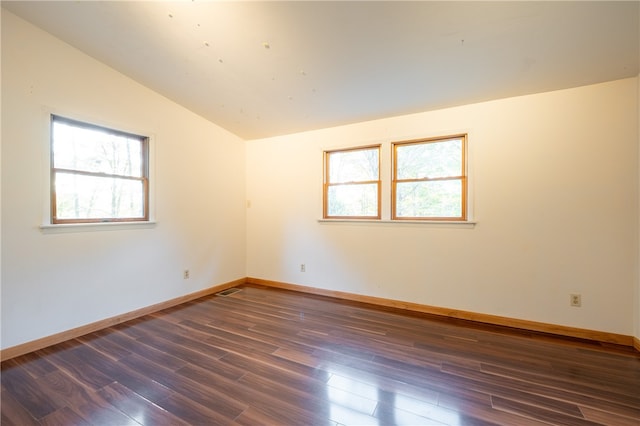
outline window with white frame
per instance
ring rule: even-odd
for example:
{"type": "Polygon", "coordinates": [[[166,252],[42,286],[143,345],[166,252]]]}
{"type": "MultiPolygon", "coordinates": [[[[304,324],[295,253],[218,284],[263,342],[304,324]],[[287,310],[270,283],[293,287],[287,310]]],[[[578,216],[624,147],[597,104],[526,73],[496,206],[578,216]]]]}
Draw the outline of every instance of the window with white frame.
{"type": "Polygon", "coordinates": [[[380,175],[380,145],[323,152],[324,154],[324,175],[323,218],[331,218],[380,219],[381,186],[380,175]]]}
{"type": "Polygon", "coordinates": [[[463,221],[467,220],[467,193],[466,134],[438,138],[392,143],[393,168],[392,177],[392,220],[436,220],[463,221]]]}
{"type": "Polygon", "coordinates": [[[149,137],[142,136],[83,122],[55,115],[51,115],[51,220],[52,224],[149,221],[149,137]]]}

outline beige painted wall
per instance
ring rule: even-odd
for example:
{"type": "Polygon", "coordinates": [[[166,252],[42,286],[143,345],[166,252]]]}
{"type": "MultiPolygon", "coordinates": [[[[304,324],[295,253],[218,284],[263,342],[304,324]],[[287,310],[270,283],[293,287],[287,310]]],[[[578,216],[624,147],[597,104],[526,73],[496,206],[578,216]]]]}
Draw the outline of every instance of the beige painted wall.
{"type": "Polygon", "coordinates": [[[5,348],[123,313],[245,276],[245,202],[244,141],[94,60],[7,12],[2,12],[2,347],[5,348]],[[154,138],[156,227],[135,229],[117,227],[99,231],[48,233],[39,228],[48,202],[46,194],[47,107],[61,114],[151,134],[154,138]],[[182,271],[190,268],[191,278],[183,281],[182,271]]]}
{"type": "MultiPolygon", "coordinates": [[[[483,103],[274,138],[247,142],[247,196],[250,203],[247,219],[247,276],[476,312],[631,335],[634,331],[634,290],[637,286],[638,194],[637,78],[584,87],[483,103]],[[449,225],[424,225],[377,223],[321,223],[322,149],[383,143],[383,175],[390,175],[389,141],[451,134],[468,131],[470,152],[470,179],[474,227],[449,225]],[[569,307],[569,293],[582,294],[582,308],[569,307]],[[306,272],[299,272],[301,263],[306,264],[306,272]]],[[[383,187],[383,202],[388,205],[389,185],[383,187]]]]}

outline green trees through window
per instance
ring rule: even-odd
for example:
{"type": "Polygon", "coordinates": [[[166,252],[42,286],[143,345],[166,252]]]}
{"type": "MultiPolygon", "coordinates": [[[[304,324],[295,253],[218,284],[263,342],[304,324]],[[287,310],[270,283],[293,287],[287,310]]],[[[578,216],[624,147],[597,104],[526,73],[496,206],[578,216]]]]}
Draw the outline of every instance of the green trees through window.
{"type": "MultiPolygon", "coordinates": [[[[444,137],[391,143],[392,156],[391,195],[390,211],[392,220],[435,220],[466,221],[467,215],[466,134],[444,137]]],[[[324,152],[325,167],[324,176],[324,218],[381,219],[381,190],[382,184],[380,174],[381,162],[380,155],[381,145],[337,150],[324,152]]]]}
{"type": "Polygon", "coordinates": [[[466,168],[465,153],[466,137],[462,135],[443,139],[436,139],[393,144],[394,162],[392,189],[393,194],[392,219],[399,219],[466,220],[466,168]]]}
{"type": "Polygon", "coordinates": [[[324,217],[335,217],[380,218],[380,146],[325,152],[325,196],[324,217]]]}
{"type": "Polygon", "coordinates": [[[148,220],[148,138],[52,115],[51,130],[51,185],[52,223],[108,222],[115,221],[135,221],[148,220]]]}

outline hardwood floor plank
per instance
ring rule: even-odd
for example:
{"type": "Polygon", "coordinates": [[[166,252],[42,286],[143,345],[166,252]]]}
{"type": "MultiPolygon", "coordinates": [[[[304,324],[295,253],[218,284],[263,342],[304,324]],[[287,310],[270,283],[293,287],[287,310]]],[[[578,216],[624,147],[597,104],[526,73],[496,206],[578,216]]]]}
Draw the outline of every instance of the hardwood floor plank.
{"type": "MultiPolygon", "coordinates": [[[[210,387],[203,386],[198,382],[190,379],[186,376],[179,373],[184,367],[176,371],[164,368],[160,365],[154,365],[146,359],[134,354],[120,361],[131,368],[135,369],[151,379],[160,383],[183,397],[193,401],[198,404],[212,409],[228,420],[233,419],[245,409],[246,405],[237,400],[228,397],[224,387],[210,387]]],[[[175,400],[173,393],[162,401],[175,400]]],[[[222,379],[222,376],[215,376],[222,379]]]]}
{"type": "Polygon", "coordinates": [[[205,371],[194,366],[181,369],[178,373],[202,385],[203,387],[215,389],[223,389],[226,396],[236,401],[242,402],[249,406],[256,408],[270,417],[278,420],[277,424],[290,425],[308,424],[310,425],[322,422],[323,418],[312,411],[308,410],[305,406],[296,406],[281,398],[277,393],[267,389],[261,389],[239,382],[231,381],[216,375],[213,372],[205,371]]]}
{"type": "Polygon", "coordinates": [[[326,383],[330,376],[326,371],[318,366],[312,367],[302,362],[293,361],[284,357],[278,356],[275,352],[272,354],[254,353],[252,357],[256,362],[265,363],[273,367],[308,378],[326,383]]]}
{"type": "Polygon", "coordinates": [[[56,405],[61,408],[64,407],[73,407],[81,405],[87,401],[93,399],[93,395],[92,390],[78,382],[61,370],[58,370],[38,379],[38,384],[41,389],[56,400],[56,405]]]}
{"type": "Polygon", "coordinates": [[[1,424],[22,426],[58,424],[127,425],[314,425],[341,426],[354,424],[399,425],[585,425],[594,424],[623,426],[640,424],[640,354],[631,348],[456,320],[284,290],[248,285],[229,297],[210,295],[1,363],[1,424]]]}
{"type": "MultiPolygon", "coordinates": [[[[206,342],[229,353],[246,353],[247,351],[251,351],[251,346],[246,342],[240,342],[237,340],[231,339],[227,339],[217,335],[217,329],[206,325],[202,325],[191,322],[187,326],[200,330],[210,329],[210,335],[206,338],[206,342]]],[[[254,349],[255,352],[272,353],[279,347],[271,345],[266,346],[262,345],[254,349]]]]}
{"type": "Polygon", "coordinates": [[[452,416],[447,418],[449,423],[439,421],[428,416],[420,416],[414,413],[417,411],[425,412],[427,410],[423,409],[412,411],[406,411],[397,407],[393,401],[387,402],[380,402],[375,410],[374,417],[378,420],[379,424],[386,425],[441,425],[439,426],[455,423],[459,418],[452,416]]]}
{"type": "MultiPolygon", "coordinates": [[[[271,415],[254,406],[251,406],[233,421],[232,425],[243,426],[269,426],[290,424],[285,421],[280,417],[271,415]]],[[[316,426],[341,426],[336,423],[327,419],[322,419],[313,424],[316,426]]]]}
{"type": "Polygon", "coordinates": [[[36,379],[32,378],[27,372],[18,365],[9,368],[3,369],[1,378],[3,391],[1,395],[10,394],[34,419],[39,419],[61,408],[58,403],[56,395],[52,395],[45,392],[39,385],[36,379]]]}
{"type": "Polygon", "coordinates": [[[468,388],[475,389],[481,392],[489,393],[493,396],[502,396],[517,401],[549,410],[572,416],[583,417],[576,403],[564,401],[553,397],[554,393],[546,393],[552,397],[546,396],[540,396],[544,391],[530,383],[521,382],[501,376],[493,376],[485,373],[459,367],[455,367],[448,365],[444,365],[442,370],[464,377],[468,388]]]}
{"type": "Polygon", "coordinates": [[[132,353],[124,347],[114,341],[118,333],[108,330],[102,330],[87,336],[80,336],[77,340],[110,358],[115,361],[116,361],[132,353]]]}
{"type": "Polygon", "coordinates": [[[218,358],[228,353],[206,342],[206,337],[209,337],[204,333],[194,333],[194,330],[176,323],[165,320],[166,315],[163,316],[156,316],[153,321],[141,323],[139,328],[147,332],[145,335],[136,339],[138,341],[149,338],[152,335],[170,342],[174,343],[175,346],[183,346],[202,353],[209,357],[218,358]]]}
{"type": "Polygon", "coordinates": [[[530,418],[543,421],[551,424],[571,426],[588,425],[597,425],[599,424],[585,419],[566,415],[553,411],[547,410],[538,406],[527,404],[522,402],[496,396],[492,396],[492,404],[495,409],[514,413],[525,418],[530,418]]]}
{"type": "Polygon", "coordinates": [[[59,369],[63,370],[69,375],[88,388],[94,390],[99,389],[108,384],[114,382],[112,378],[93,366],[85,363],[83,356],[87,352],[91,350],[87,347],[84,347],[78,342],[73,341],[73,346],[65,348],[62,344],[43,349],[36,352],[45,355],[49,361],[59,369]]]}
{"type": "Polygon", "coordinates": [[[277,357],[297,364],[306,366],[312,369],[317,369],[324,364],[322,360],[316,357],[311,353],[306,352],[310,349],[305,347],[306,350],[300,350],[298,351],[287,348],[281,348],[275,351],[274,351],[273,355],[277,357]]]}
{"type": "MultiPolygon", "coordinates": [[[[280,366],[283,364],[274,357],[266,357],[262,359],[256,359],[255,357],[243,356],[235,354],[229,354],[220,359],[223,362],[232,365],[237,369],[245,372],[245,374],[250,373],[278,382],[286,383],[287,387],[300,390],[304,392],[320,392],[327,387],[325,379],[328,376],[321,371],[314,371],[310,374],[302,375],[295,371],[280,366]],[[319,379],[313,378],[316,373],[319,379]],[[271,360],[275,361],[273,363],[269,362],[271,360]]],[[[292,364],[285,364],[288,366],[292,364]]]]}
{"type": "Polygon", "coordinates": [[[36,353],[30,353],[17,358],[11,359],[3,363],[2,364],[2,372],[5,368],[20,367],[32,377],[34,378],[38,378],[56,370],[56,367],[47,360],[43,358],[36,353]]]}
{"type": "Polygon", "coordinates": [[[339,404],[332,404],[328,415],[330,420],[340,425],[377,425],[379,420],[372,416],[349,408],[339,404]]]}
{"type": "MultiPolygon", "coordinates": [[[[515,370],[498,366],[482,364],[482,371],[491,374],[498,375],[522,381],[527,388],[543,386],[548,390],[541,390],[537,392],[556,395],[560,398],[570,399],[578,404],[606,410],[610,409],[627,412],[632,416],[640,416],[640,400],[637,393],[640,388],[640,380],[634,389],[628,390],[631,394],[615,392],[609,390],[605,391],[589,384],[577,383],[571,380],[559,379],[552,375],[542,375],[522,370],[515,370]],[[556,393],[555,389],[560,389],[562,392],[556,393]]],[[[612,387],[614,382],[610,382],[612,387]]]]}
{"type": "MultiPolygon", "coordinates": [[[[439,393],[435,392],[425,394],[422,389],[410,391],[406,388],[402,389],[395,385],[388,390],[384,390],[383,386],[368,384],[358,380],[334,374],[327,384],[330,389],[339,389],[357,394],[378,401],[374,416],[379,419],[381,424],[454,424],[459,423],[460,415],[455,411],[437,406],[439,393]],[[407,396],[411,393],[415,396],[407,396]]],[[[477,420],[474,424],[478,424],[482,422],[477,420]]]]}
{"type": "Polygon", "coordinates": [[[575,410],[580,405],[592,407],[603,410],[609,410],[627,416],[640,419],[639,405],[631,406],[625,404],[626,400],[622,398],[621,403],[601,400],[602,393],[598,391],[586,395],[575,392],[574,384],[566,383],[564,387],[559,389],[544,383],[539,385],[532,381],[525,381],[519,382],[508,379],[496,381],[478,372],[461,368],[451,368],[451,366],[444,366],[444,370],[455,372],[469,379],[466,383],[467,388],[500,396],[526,404],[569,415],[584,417],[575,410]]]}
{"type": "Polygon", "coordinates": [[[188,364],[194,364],[206,369],[212,370],[228,378],[237,379],[246,373],[241,369],[232,367],[227,363],[220,361],[219,357],[220,353],[227,354],[227,352],[211,349],[211,356],[208,356],[199,351],[192,350],[185,346],[181,346],[180,343],[173,342],[150,335],[138,339],[138,341],[154,348],[171,354],[171,355],[184,361],[188,364]]]}
{"type": "MultiPolygon", "coordinates": [[[[172,415],[179,418],[186,423],[190,425],[224,425],[229,424],[234,420],[208,406],[198,403],[187,396],[176,393],[161,401],[158,405],[172,415]]],[[[164,421],[160,424],[165,424],[164,421]]]]}
{"type": "Polygon", "coordinates": [[[487,424],[511,426],[511,425],[526,426],[534,426],[549,425],[549,423],[525,417],[505,411],[496,410],[491,403],[491,396],[474,391],[452,387],[449,391],[440,393],[438,402],[438,406],[452,411],[457,414],[457,418],[454,417],[449,424],[467,425],[468,424],[487,424]]]}
{"type": "MultiPolygon", "coordinates": [[[[85,344],[100,352],[116,361],[131,354],[133,349],[136,345],[136,338],[129,336],[125,330],[136,330],[133,326],[128,323],[123,323],[105,330],[100,330],[97,335],[91,334],[82,336],[76,340],[85,344]]],[[[146,334],[140,334],[143,336],[146,334]]]]}
{"type": "Polygon", "coordinates": [[[135,341],[135,346],[132,347],[132,354],[119,360],[119,362],[132,358],[134,356],[138,356],[148,360],[150,362],[163,367],[174,371],[186,365],[187,362],[169,353],[157,349],[152,346],[143,343],[139,340],[147,337],[146,335],[135,341]]]}
{"type": "Polygon", "coordinates": [[[181,323],[184,326],[204,332],[210,335],[205,341],[220,347],[230,347],[239,352],[243,352],[250,348],[252,350],[267,353],[271,353],[276,350],[279,346],[263,342],[262,340],[241,335],[242,334],[231,333],[210,324],[201,324],[188,320],[181,323]]]}
{"type": "Polygon", "coordinates": [[[123,365],[94,350],[90,346],[82,347],[75,346],[73,349],[74,354],[83,360],[83,368],[91,368],[98,370],[107,375],[115,382],[117,381],[148,400],[155,402],[165,398],[173,393],[165,387],[134,370],[123,365]]]}
{"type": "Polygon", "coordinates": [[[98,424],[111,424],[134,425],[138,423],[130,418],[116,408],[110,405],[97,393],[78,382],[62,370],[58,370],[38,379],[38,383],[42,389],[57,400],[61,409],[56,411],[68,409],[65,413],[54,416],[48,415],[48,422],[53,422],[53,419],[59,416],[70,416],[72,419],[76,414],[89,423],[95,420],[98,424]]]}
{"type": "Polygon", "coordinates": [[[107,373],[118,383],[126,387],[133,392],[152,402],[156,402],[169,396],[174,392],[138,371],[125,365],[120,362],[105,358],[94,359],[93,357],[86,357],[87,364],[97,366],[107,373]]]}
{"type": "Polygon", "coordinates": [[[122,364],[120,364],[121,368],[118,374],[113,377],[117,379],[116,382],[126,387],[133,392],[150,401],[156,403],[172,395],[174,392],[170,389],[142,374],[134,371],[122,364]]]}
{"type": "Polygon", "coordinates": [[[314,393],[310,393],[290,388],[283,382],[277,382],[252,373],[248,373],[239,380],[238,383],[263,395],[269,395],[281,404],[285,404],[298,409],[300,415],[308,418],[327,419],[329,405],[327,399],[325,388],[314,393]]]}
{"type": "Polygon", "coordinates": [[[169,424],[177,426],[189,424],[166,410],[137,394],[126,387],[118,383],[112,383],[98,391],[101,397],[119,410],[127,415],[142,425],[152,425],[169,424]]]}
{"type": "Polygon", "coordinates": [[[88,422],[69,407],[63,407],[63,408],[52,413],[46,416],[40,420],[39,424],[43,426],[91,426],[92,423],[88,422]]]}
{"type": "Polygon", "coordinates": [[[518,358],[509,356],[509,357],[504,356],[504,352],[494,348],[488,351],[484,344],[477,343],[471,344],[465,341],[460,341],[454,342],[450,340],[440,339],[444,341],[422,340],[417,341],[414,346],[417,348],[423,349],[432,353],[437,354],[441,357],[455,357],[461,359],[467,359],[471,358],[478,362],[491,362],[496,360],[496,357],[501,357],[500,364],[505,365],[509,365],[521,368],[533,368],[541,366],[550,366],[550,362],[545,360],[540,360],[533,357],[522,357],[518,358]]]}
{"type": "Polygon", "coordinates": [[[115,325],[107,330],[116,331],[134,340],[140,337],[142,337],[146,334],[144,330],[138,327],[141,324],[149,320],[152,316],[145,316],[143,317],[135,318],[129,321],[115,325]]]}
{"type": "Polygon", "coordinates": [[[37,425],[40,423],[31,414],[15,397],[2,386],[0,389],[1,410],[0,417],[0,424],[5,425],[19,425],[26,426],[37,425]]]}
{"type": "Polygon", "coordinates": [[[635,418],[628,417],[604,411],[594,409],[590,407],[585,407],[581,406],[580,408],[585,418],[585,419],[601,424],[605,425],[628,426],[638,426],[639,422],[637,417],[635,418]]]}
{"type": "MultiPolygon", "coordinates": [[[[413,412],[418,415],[428,417],[422,409],[426,407],[436,406],[441,397],[442,393],[424,386],[416,386],[403,381],[381,376],[377,374],[368,374],[362,370],[358,369],[340,366],[332,366],[331,370],[333,373],[327,384],[328,386],[358,393],[373,399],[375,394],[386,395],[391,394],[395,395],[395,400],[399,408],[408,411],[413,412]],[[415,407],[420,407],[421,411],[412,411],[415,407]]],[[[486,406],[490,405],[489,395],[484,395],[484,402],[486,406]]],[[[388,401],[388,397],[382,398],[378,397],[379,401],[388,401]]]]}

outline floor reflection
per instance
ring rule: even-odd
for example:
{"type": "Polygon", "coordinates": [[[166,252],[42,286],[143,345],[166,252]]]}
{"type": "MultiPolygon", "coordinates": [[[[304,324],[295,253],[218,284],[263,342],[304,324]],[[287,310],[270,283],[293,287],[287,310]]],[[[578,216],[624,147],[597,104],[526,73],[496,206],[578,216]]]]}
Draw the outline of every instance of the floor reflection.
{"type": "Polygon", "coordinates": [[[327,394],[330,411],[330,420],[341,425],[378,425],[382,426],[405,425],[449,425],[454,426],[461,425],[459,415],[455,410],[439,407],[437,403],[437,393],[426,389],[424,393],[402,388],[402,383],[397,383],[398,387],[394,389],[393,382],[386,383],[383,388],[366,381],[366,377],[354,377],[348,372],[336,370],[329,370],[331,376],[327,382],[327,394]]]}
{"type": "Polygon", "coordinates": [[[390,392],[380,389],[378,389],[378,398],[379,404],[376,410],[375,415],[378,419],[381,425],[394,425],[398,423],[396,418],[395,405],[396,393],[390,392]]]}

